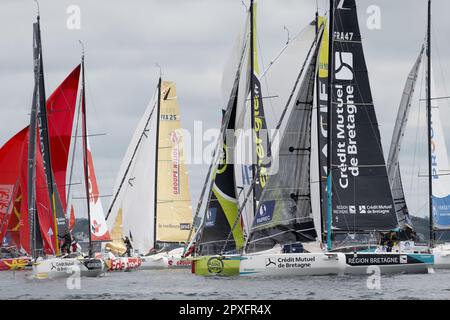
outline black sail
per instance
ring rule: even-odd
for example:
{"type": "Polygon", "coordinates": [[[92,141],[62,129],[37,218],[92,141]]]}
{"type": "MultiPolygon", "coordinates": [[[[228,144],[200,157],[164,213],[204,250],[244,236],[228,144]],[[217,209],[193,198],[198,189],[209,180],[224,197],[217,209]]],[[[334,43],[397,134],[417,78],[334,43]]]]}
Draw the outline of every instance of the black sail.
{"type": "MultiPolygon", "coordinates": [[[[237,202],[234,169],[232,158],[234,153],[234,140],[232,134],[229,138],[225,129],[222,138],[222,156],[219,163],[215,168],[212,187],[208,201],[199,244],[200,255],[207,255],[218,254],[224,251],[228,252],[241,249],[244,241],[242,227],[240,223],[235,226],[236,219],[238,219],[238,206],[237,202]]],[[[238,85],[237,80],[232,92],[227,111],[225,112],[222,125],[229,130],[233,130],[235,125],[238,85]]]]}
{"type": "Polygon", "coordinates": [[[34,32],[37,46],[35,50],[38,55],[39,62],[38,71],[38,85],[37,92],[38,90],[37,109],[37,118],[39,133],[39,142],[47,183],[52,211],[56,221],[56,235],[60,235],[62,236],[69,232],[65,215],[56,184],[53,176],[52,165],[51,167],[50,145],[48,133],[48,128],[46,104],[46,100],[43,65],[42,49],[40,32],[39,17],[37,22],[34,26],[34,32]]]}
{"type": "Polygon", "coordinates": [[[33,54],[35,83],[34,88],[30,118],[28,153],[27,184],[29,229],[30,231],[30,247],[33,258],[37,258],[37,252],[43,249],[36,206],[36,137],[37,115],[37,106],[39,98],[39,80],[40,82],[39,72],[41,63],[39,50],[40,46],[39,28],[38,23],[33,23],[33,54]]]}
{"type": "Polygon", "coordinates": [[[358,22],[356,5],[354,0],[335,1],[333,31],[333,64],[331,97],[332,101],[331,114],[332,212],[332,229],[353,232],[375,230],[379,231],[395,229],[398,225],[383,153],[377,119],[373,102],[358,22]]]}

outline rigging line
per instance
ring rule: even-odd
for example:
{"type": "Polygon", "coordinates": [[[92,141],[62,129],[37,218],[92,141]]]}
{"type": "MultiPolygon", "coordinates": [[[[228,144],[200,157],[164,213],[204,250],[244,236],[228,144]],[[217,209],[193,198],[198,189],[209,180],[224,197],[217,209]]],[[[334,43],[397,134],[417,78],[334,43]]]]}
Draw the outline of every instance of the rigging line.
{"type": "MultiPolygon", "coordinates": [[[[261,47],[262,47],[259,35],[259,33],[256,33],[258,48],[258,54],[260,57],[262,70],[266,70],[261,47]]],[[[271,97],[269,87],[268,82],[266,77],[264,77],[264,84],[266,88],[267,92],[267,97],[271,97]]],[[[270,111],[272,114],[276,114],[275,111],[275,109],[272,102],[272,99],[269,99],[269,103],[270,111]]],[[[267,115],[265,115],[266,124],[267,126],[267,115]]],[[[259,77],[262,81],[262,77],[260,74],[259,77]]]]}
{"type": "MultiPolygon", "coordinates": [[[[310,65],[312,57],[311,56],[312,50],[315,46],[314,54],[313,57],[317,55],[319,46],[315,44],[321,43],[319,42],[323,34],[323,25],[317,34],[316,34],[308,53],[307,58],[304,62],[302,68],[294,86],[294,91],[298,84],[300,78],[303,74],[304,69],[307,64],[310,65]]],[[[253,187],[256,183],[256,179],[254,179],[251,184],[243,202],[238,209],[238,213],[231,229],[228,235],[224,246],[221,251],[222,253],[226,250],[226,245],[230,238],[232,233],[241,217],[242,211],[246,204],[252,192],[253,187]]],[[[290,96],[280,119],[278,123],[277,128],[278,128],[284,118],[287,108],[289,105],[292,98],[294,92],[292,91],[290,96]]],[[[261,167],[259,167],[255,176],[258,176],[261,167]]],[[[270,149],[270,144],[273,139],[269,140],[269,147],[270,149]]],[[[246,242],[243,249],[245,250],[246,242]]],[[[248,241],[248,237],[246,241],[248,241]]]]}
{"type": "MultiPolygon", "coordinates": [[[[269,63],[266,69],[265,68],[262,74],[261,73],[261,78],[264,77],[269,70],[272,66],[282,55],[292,41],[292,39],[290,42],[286,43],[280,51],[269,63]]],[[[294,40],[298,37],[304,33],[307,28],[307,27],[301,30],[297,36],[295,36],[293,40],[294,40]]]]}
{"type": "MultiPolygon", "coordinates": [[[[230,96],[225,114],[222,119],[221,129],[212,157],[212,161],[209,167],[197,206],[196,212],[193,218],[193,222],[198,218],[205,196],[207,186],[209,190],[208,195],[208,201],[210,200],[212,194],[215,177],[214,175],[208,185],[212,171],[215,171],[218,165],[217,161],[220,154],[219,149],[223,143],[222,139],[229,122],[235,100],[237,100],[237,93],[239,88],[241,71],[242,64],[244,60],[247,47],[249,41],[245,41],[243,45],[239,64],[235,76],[234,85],[230,96]]],[[[192,242],[196,239],[199,232],[203,230],[205,219],[203,219],[201,224],[196,231],[193,237],[192,234],[194,228],[194,224],[193,224],[184,248],[183,255],[186,254],[187,249],[190,247],[192,242]]],[[[207,202],[203,218],[206,214],[208,203],[207,202]]]]}
{"type": "MultiPolygon", "coordinates": [[[[153,114],[157,106],[157,101],[156,101],[149,115],[145,125],[133,151],[132,155],[125,171],[116,193],[111,203],[106,216],[105,219],[107,220],[116,201],[124,183],[127,176],[130,168],[134,161],[133,161],[136,155],[142,140],[148,130],[150,130],[146,128],[148,127],[153,114]]],[[[152,99],[154,102],[155,98],[156,89],[152,99]]]]}

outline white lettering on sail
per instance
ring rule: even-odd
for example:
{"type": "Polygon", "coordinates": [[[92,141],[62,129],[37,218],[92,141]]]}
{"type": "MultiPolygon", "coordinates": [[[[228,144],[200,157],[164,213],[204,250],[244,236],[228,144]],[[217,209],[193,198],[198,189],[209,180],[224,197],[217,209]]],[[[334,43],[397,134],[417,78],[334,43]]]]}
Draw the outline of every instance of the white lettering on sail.
{"type": "MultiPolygon", "coordinates": [[[[359,175],[358,160],[358,149],[356,141],[357,135],[355,120],[356,121],[357,108],[354,103],[354,87],[351,83],[346,85],[340,84],[335,84],[336,108],[336,142],[336,156],[340,173],[338,180],[341,188],[346,189],[349,185],[349,174],[355,177],[359,175]]],[[[353,80],[353,54],[350,52],[335,52],[335,59],[336,57],[335,74],[336,80],[340,80],[349,81],[353,80]]]]}

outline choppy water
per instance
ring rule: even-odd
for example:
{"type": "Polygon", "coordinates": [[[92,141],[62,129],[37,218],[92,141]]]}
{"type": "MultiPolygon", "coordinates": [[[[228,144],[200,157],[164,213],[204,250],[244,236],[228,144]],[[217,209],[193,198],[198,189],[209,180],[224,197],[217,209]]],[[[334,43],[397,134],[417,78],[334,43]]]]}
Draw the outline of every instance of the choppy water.
{"type": "Polygon", "coordinates": [[[241,277],[229,278],[207,278],[195,276],[188,270],[169,270],[143,271],[110,273],[98,278],[81,278],[80,289],[67,289],[67,279],[41,280],[29,279],[30,273],[26,271],[12,272],[0,272],[0,299],[227,299],[378,299],[450,299],[450,270],[436,270],[436,274],[406,275],[397,275],[381,276],[381,289],[369,290],[367,286],[367,276],[332,276],[310,277],[270,278],[245,278],[241,277]]]}

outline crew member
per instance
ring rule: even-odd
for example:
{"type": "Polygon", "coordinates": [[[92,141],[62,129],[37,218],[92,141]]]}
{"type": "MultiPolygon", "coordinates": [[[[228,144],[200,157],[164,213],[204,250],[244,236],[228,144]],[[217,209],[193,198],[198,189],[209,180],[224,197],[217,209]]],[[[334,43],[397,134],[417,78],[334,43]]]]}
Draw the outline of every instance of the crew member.
{"type": "Polygon", "coordinates": [[[124,240],[123,238],[123,241],[126,247],[126,255],[129,257],[131,257],[131,249],[133,249],[130,239],[126,236],[124,240]]]}
{"type": "Polygon", "coordinates": [[[58,236],[59,237],[63,239],[63,243],[61,247],[61,251],[64,252],[65,250],[66,254],[70,254],[70,247],[72,242],[72,238],[69,231],[62,237],[58,236]]]}

